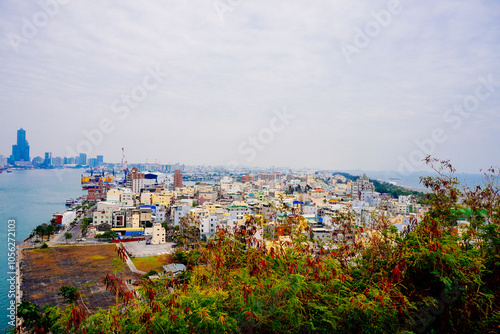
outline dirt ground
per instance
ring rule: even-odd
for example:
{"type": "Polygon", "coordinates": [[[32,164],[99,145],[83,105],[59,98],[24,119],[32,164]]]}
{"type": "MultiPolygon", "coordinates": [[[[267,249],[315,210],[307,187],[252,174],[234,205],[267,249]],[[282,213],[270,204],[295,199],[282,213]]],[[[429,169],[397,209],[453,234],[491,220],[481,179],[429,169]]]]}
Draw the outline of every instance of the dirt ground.
{"type": "Polygon", "coordinates": [[[124,281],[128,279],[136,279],[141,276],[131,272],[128,267],[117,257],[115,245],[91,245],[87,246],[64,246],[45,249],[24,250],[21,265],[21,275],[22,279],[21,288],[23,292],[23,299],[33,302],[42,307],[47,304],[54,305],[65,308],[66,304],[58,294],[59,290],[62,286],[76,286],[80,292],[89,309],[94,310],[99,307],[106,308],[115,304],[115,296],[107,291],[101,281],[101,277],[105,276],[108,270],[112,273],[116,271],[118,277],[124,281]]]}

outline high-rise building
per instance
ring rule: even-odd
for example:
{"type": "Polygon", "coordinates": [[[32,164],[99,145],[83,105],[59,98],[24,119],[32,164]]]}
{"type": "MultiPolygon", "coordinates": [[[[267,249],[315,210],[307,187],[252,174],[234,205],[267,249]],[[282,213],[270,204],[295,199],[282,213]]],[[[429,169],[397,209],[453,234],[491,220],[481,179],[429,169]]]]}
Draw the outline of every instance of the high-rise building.
{"type": "Polygon", "coordinates": [[[352,181],[351,184],[351,198],[357,200],[361,199],[361,192],[373,193],[375,190],[375,188],[372,182],[370,182],[368,177],[364,174],[356,181],[352,181]]]}
{"type": "Polygon", "coordinates": [[[137,167],[133,167],[131,171],[132,172],[127,173],[126,180],[126,187],[132,190],[133,193],[140,193],[141,189],[145,188],[144,187],[144,177],[145,177],[144,173],[139,173],[137,167]]]}
{"type": "Polygon", "coordinates": [[[59,157],[53,157],[51,161],[53,166],[57,167],[61,167],[64,163],[63,158],[59,157]]]}
{"type": "Polygon", "coordinates": [[[248,173],[247,172],[246,176],[243,176],[242,178],[242,182],[244,183],[248,183],[253,181],[253,176],[248,173]]]}
{"type": "Polygon", "coordinates": [[[52,159],[51,152],[46,152],[45,154],[45,158],[43,162],[43,164],[46,168],[47,167],[52,165],[52,159]]]}
{"type": "Polygon", "coordinates": [[[26,134],[25,130],[21,128],[17,132],[17,144],[12,146],[12,154],[8,162],[13,165],[28,165],[30,161],[29,152],[30,147],[26,138],[26,134]]]}
{"type": "Polygon", "coordinates": [[[87,165],[90,167],[94,167],[98,166],[97,163],[97,159],[95,158],[90,158],[88,159],[87,160],[87,165]]]}
{"type": "Polygon", "coordinates": [[[82,165],[86,165],[87,163],[87,155],[84,153],[80,153],[79,156],[78,160],[78,164],[82,165]]]}
{"type": "Polygon", "coordinates": [[[281,176],[281,173],[277,172],[258,172],[257,177],[259,180],[270,181],[279,180],[281,176]]]}
{"type": "Polygon", "coordinates": [[[97,166],[99,166],[103,165],[103,155],[97,155],[96,158],[97,162],[97,166]]]}
{"type": "Polygon", "coordinates": [[[181,165],[178,163],[174,164],[166,165],[165,167],[165,171],[170,173],[178,169],[179,170],[182,172],[183,172],[185,168],[185,164],[181,165]]]}
{"type": "Polygon", "coordinates": [[[181,171],[177,169],[174,174],[174,189],[178,188],[182,188],[182,176],[181,171]]]}

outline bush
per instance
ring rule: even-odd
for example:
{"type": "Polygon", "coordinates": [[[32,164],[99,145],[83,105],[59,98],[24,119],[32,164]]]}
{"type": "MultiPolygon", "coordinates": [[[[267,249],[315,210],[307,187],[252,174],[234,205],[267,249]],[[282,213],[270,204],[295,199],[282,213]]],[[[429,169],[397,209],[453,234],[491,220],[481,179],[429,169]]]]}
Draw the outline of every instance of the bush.
{"type": "Polygon", "coordinates": [[[99,234],[96,235],[95,238],[100,239],[111,239],[111,240],[116,238],[117,236],[116,232],[110,230],[103,233],[99,234]]]}
{"type": "Polygon", "coordinates": [[[76,287],[72,286],[62,286],[59,293],[57,294],[59,295],[63,298],[66,303],[70,304],[76,302],[78,298],[78,290],[76,287]]]}
{"type": "Polygon", "coordinates": [[[150,270],[143,276],[147,278],[154,275],[156,275],[159,273],[156,270],[152,269],[150,270]]]}
{"type": "Polygon", "coordinates": [[[174,254],[173,258],[175,261],[175,262],[184,264],[185,265],[189,264],[188,263],[188,258],[186,253],[181,251],[179,251],[174,254]]]}

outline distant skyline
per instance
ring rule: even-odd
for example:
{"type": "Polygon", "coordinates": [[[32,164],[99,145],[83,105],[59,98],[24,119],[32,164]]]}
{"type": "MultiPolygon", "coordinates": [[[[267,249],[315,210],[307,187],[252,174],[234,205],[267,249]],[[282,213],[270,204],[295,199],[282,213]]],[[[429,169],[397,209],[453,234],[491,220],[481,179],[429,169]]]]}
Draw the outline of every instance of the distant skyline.
{"type": "Polygon", "coordinates": [[[419,160],[429,153],[440,159],[449,159],[459,171],[476,173],[500,162],[500,2],[494,0],[473,2],[444,0],[439,2],[397,1],[290,1],[271,4],[265,1],[201,1],[173,0],[166,3],[103,0],[97,3],[50,0],[23,2],[8,0],[0,2],[0,107],[2,114],[0,137],[0,154],[9,157],[16,142],[16,131],[23,127],[30,145],[30,159],[51,151],[53,157],[68,157],[83,152],[90,158],[103,154],[106,162],[120,162],[123,147],[129,162],[158,162],[162,164],[280,166],[346,170],[427,170],[419,160]]]}

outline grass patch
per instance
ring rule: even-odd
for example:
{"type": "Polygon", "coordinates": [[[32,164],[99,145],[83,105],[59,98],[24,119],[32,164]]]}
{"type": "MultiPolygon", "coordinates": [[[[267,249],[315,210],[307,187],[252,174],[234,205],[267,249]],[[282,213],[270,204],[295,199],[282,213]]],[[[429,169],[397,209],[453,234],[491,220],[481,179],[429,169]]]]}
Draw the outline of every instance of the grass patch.
{"type": "Polygon", "coordinates": [[[86,258],[94,260],[100,260],[105,259],[108,257],[101,255],[92,255],[94,256],[89,256],[86,258]]]}
{"type": "Polygon", "coordinates": [[[163,270],[162,266],[169,263],[172,257],[170,254],[161,254],[163,255],[148,257],[132,258],[132,260],[137,269],[143,271],[148,272],[151,270],[155,270],[158,272],[162,272],[163,270]]]}

